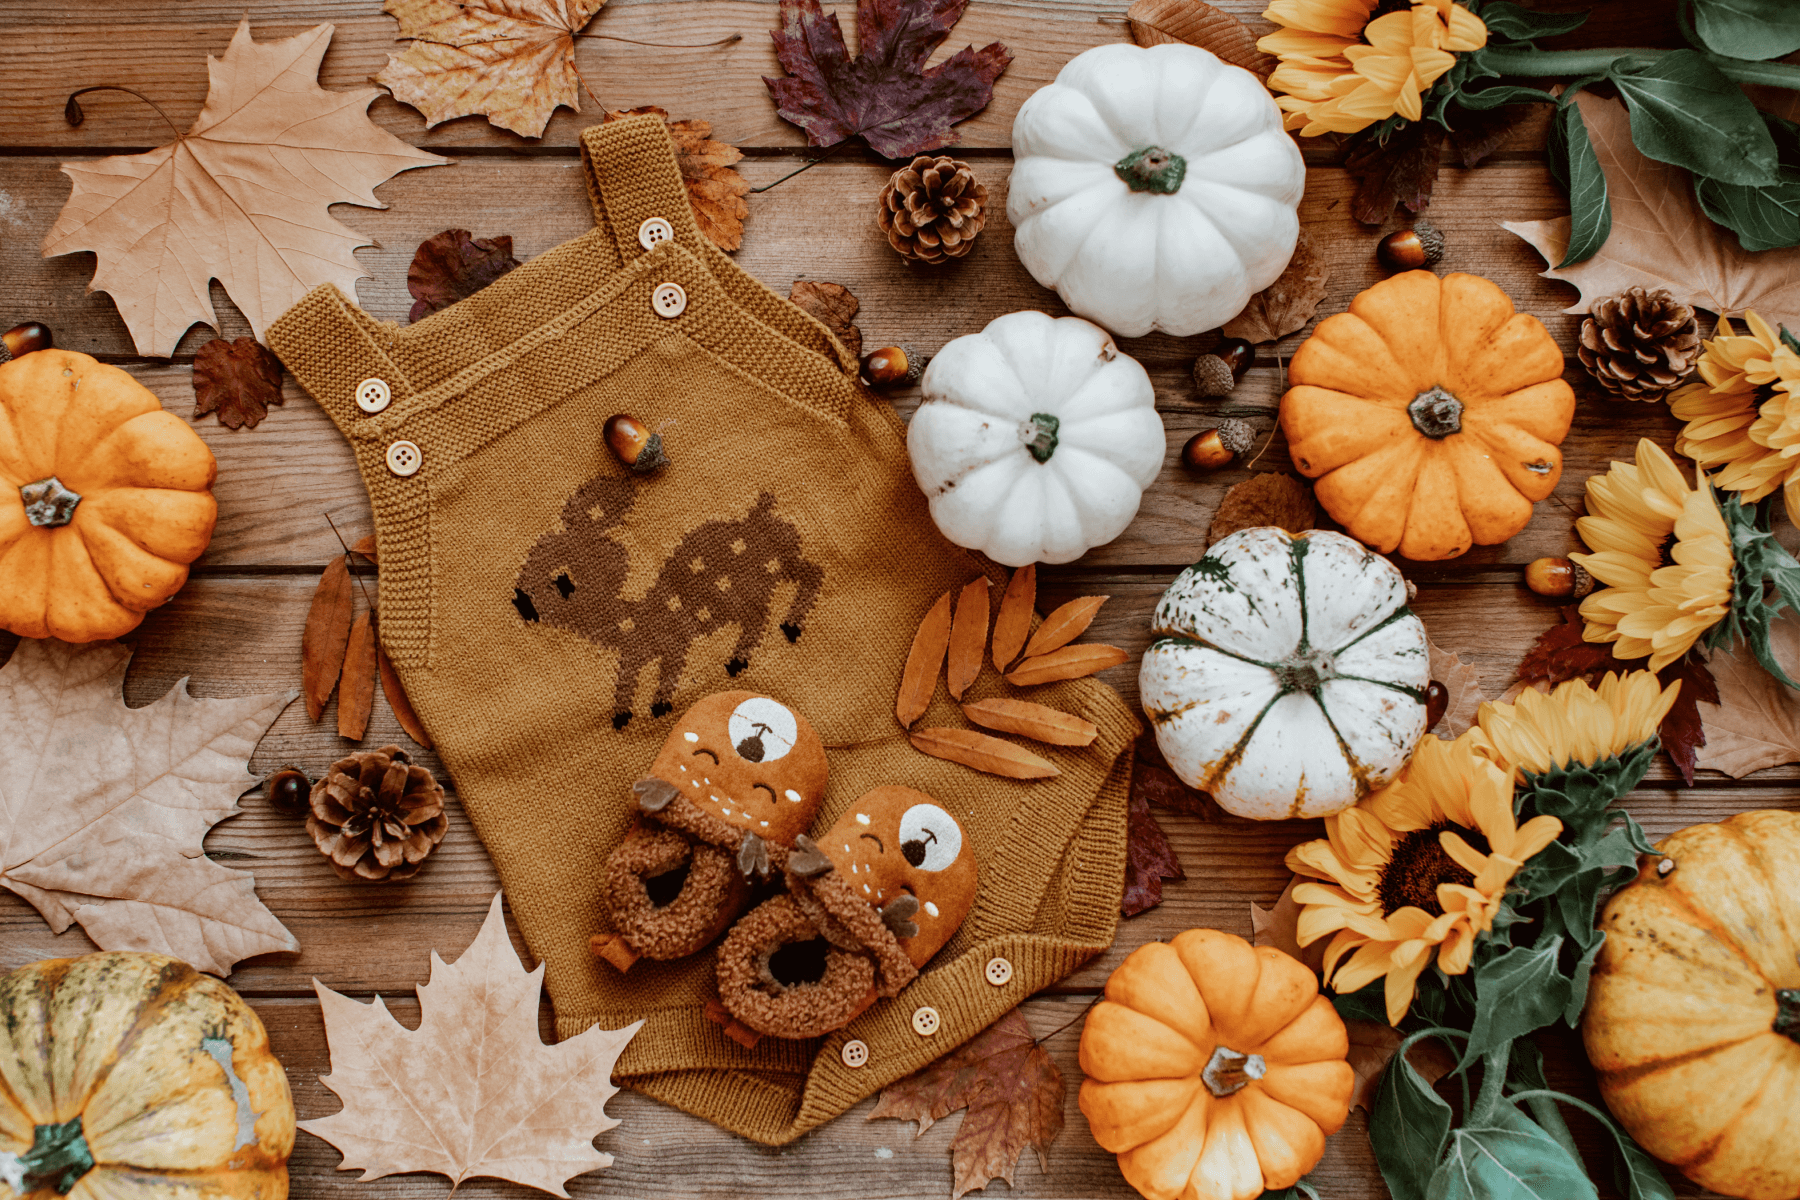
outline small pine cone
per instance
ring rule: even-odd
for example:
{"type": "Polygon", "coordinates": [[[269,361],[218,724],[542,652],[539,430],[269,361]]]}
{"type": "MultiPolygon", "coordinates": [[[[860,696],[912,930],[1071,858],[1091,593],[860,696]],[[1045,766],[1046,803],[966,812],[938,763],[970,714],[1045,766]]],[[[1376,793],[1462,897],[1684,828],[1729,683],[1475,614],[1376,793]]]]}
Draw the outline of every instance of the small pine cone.
{"type": "Polygon", "coordinates": [[[877,219],[891,246],[906,259],[936,264],[966,255],[985,224],[986,189],[967,164],[949,157],[923,155],[892,175],[882,194],[877,219]]]}
{"type": "Polygon", "coordinates": [[[427,769],[414,764],[400,747],[390,745],[374,751],[355,753],[335,763],[310,791],[307,830],[340,877],[352,881],[404,880],[418,873],[424,860],[445,835],[448,822],[443,807],[444,791],[427,769]]]}
{"type": "Polygon", "coordinates": [[[1607,390],[1630,400],[1658,401],[1692,370],[1702,348],[1693,309],[1662,289],[1651,291],[1634,286],[1615,296],[1596,301],[1581,328],[1577,353],[1582,365],[1607,390]]]}

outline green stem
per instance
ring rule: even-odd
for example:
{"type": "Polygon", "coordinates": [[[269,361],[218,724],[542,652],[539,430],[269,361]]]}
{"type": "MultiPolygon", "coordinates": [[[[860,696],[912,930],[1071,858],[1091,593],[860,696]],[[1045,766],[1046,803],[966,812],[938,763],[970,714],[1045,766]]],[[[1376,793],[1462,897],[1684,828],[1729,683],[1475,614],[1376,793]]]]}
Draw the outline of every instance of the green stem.
{"type": "Polygon", "coordinates": [[[1526,1095],[1525,1102],[1540,1126],[1544,1128],[1575,1162],[1583,1161],[1567,1124],[1555,1100],[1546,1095],[1526,1095]]]}
{"type": "MultiPolygon", "coordinates": [[[[1558,51],[1535,50],[1524,46],[1496,46],[1480,50],[1481,63],[1504,76],[1525,77],[1573,76],[1606,72],[1612,63],[1622,57],[1649,63],[1672,50],[1627,47],[1558,51]]],[[[1800,64],[1748,61],[1709,53],[1703,56],[1725,75],[1737,82],[1800,89],[1800,64]]]]}
{"type": "Polygon", "coordinates": [[[1507,1041],[1485,1055],[1483,1067],[1484,1073],[1482,1083],[1473,1110],[1464,1124],[1472,1126],[1485,1125],[1488,1117],[1497,1107],[1501,1100],[1512,1042],[1507,1041]]]}

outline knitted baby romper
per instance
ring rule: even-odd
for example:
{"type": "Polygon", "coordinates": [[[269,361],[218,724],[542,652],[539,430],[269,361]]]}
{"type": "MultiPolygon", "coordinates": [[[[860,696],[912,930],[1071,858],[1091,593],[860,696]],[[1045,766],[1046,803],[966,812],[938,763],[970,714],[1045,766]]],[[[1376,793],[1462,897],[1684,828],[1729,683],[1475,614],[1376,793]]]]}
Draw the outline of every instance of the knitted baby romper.
{"type": "MultiPolygon", "coordinates": [[[[1086,748],[1034,748],[1063,772],[1042,782],[1007,781],[917,753],[893,718],[895,688],[916,624],[940,594],[996,567],[951,546],[935,529],[908,467],[901,422],[854,383],[855,361],[823,326],[757,283],[697,233],[664,122],[648,114],[588,129],[581,145],[596,228],[524,264],[470,298],[403,329],[373,321],[329,284],[313,291],[270,328],[267,342],[350,440],[374,508],[380,566],[380,634],[498,871],[530,951],[544,962],[559,1036],[647,1019],[618,1062],[619,1081],[763,1143],[784,1144],[956,1046],[1111,943],[1122,884],[1133,715],[1113,691],[1089,679],[1032,689],[1029,696],[1097,723],[1099,738],[1086,748]],[[589,954],[589,937],[610,930],[599,895],[605,861],[633,819],[632,783],[643,777],[681,713],[704,695],[731,687],[764,693],[808,715],[827,747],[831,780],[815,828],[828,829],[854,799],[880,784],[903,784],[933,795],[963,823],[978,856],[981,883],[973,912],[915,982],[824,1039],[737,1045],[704,1012],[715,991],[714,950],[620,972],[589,954]],[[602,443],[602,423],[621,411],[662,432],[672,464],[649,477],[629,474],[602,443]],[[941,1014],[935,1034],[921,1035],[910,1018],[923,1005],[941,1014]],[[852,1038],[867,1043],[866,1065],[848,1066],[840,1050],[852,1038]]],[[[941,691],[921,725],[965,725],[941,691]]],[[[964,698],[1019,694],[988,670],[964,698]]]]}

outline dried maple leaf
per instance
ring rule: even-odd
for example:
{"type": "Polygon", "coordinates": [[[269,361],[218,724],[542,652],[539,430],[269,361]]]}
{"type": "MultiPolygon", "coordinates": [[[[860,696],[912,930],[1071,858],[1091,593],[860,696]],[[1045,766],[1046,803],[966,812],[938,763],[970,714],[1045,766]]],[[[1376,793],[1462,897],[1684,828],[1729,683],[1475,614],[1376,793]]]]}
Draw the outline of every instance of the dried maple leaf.
{"type": "Polygon", "coordinates": [[[420,242],[407,273],[407,287],[414,300],[408,319],[414,323],[429,314],[443,309],[473,294],[519,265],[520,261],[514,255],[511,235],[499,235],[491,239],[478,239],[465,229],[448,229],[420,242]]]}
{"type": "Polygon", "coordinates": [[[231,429],[254,428],[266,417],[269,405],[282,405],[282,365],[272,352],[251,337],[240,337],[234,340],[215,338],[199,348],[193,364],[193,384],[196,397],[196,418],[215,412],[221,425],[231,429]]]}
{"type": "Polygon", "coordinates": [[[319,87],[316,73],[335,26],[325,23],[293,37],[260,44],[253,41],[245,18],[222,57],[208,58],[210,85],[206,102],[187,135],[149,152],[60,165],[74,189],[41,248],[45,257],[92,250],[99,260],[90,289],[110,292],[140,354],[168,357],[190,325],[218,323],[209,295],[210,280],[218,279],[260,339],[275,318],[318,284],[331,283],[350,294],[365,274],[352,251],[372,242],[331,217],[328,206],[343,203],[382,208],[372,190],[401,170],[446,164],[449,160],[413,148],[376,126],[365,113],[377,90],[334,92],[319,87]]]}
{"type": "Polygon", "coordinates": [[[1361,224],[1377,226],[1387,222],[1398,203],[1416,214],[1429,206],[1436,180],[1445,131],[1433,121],[1420,119],[1389,135],[1384,142],[1369,130],[1353,135],[1345,144],[1344,168],[1359,182],[1351,207],[1352,216],[1361,224]]]}
{"type": "Polygon", "coordinates": [[[1147,731],[1139,736],[1135,745],[1130,796],[1141,796],[1149,805],[1192,814],[1209,823],[1223,821],[1227,815],[1209,795],[1188,786],[1170,769],[1155,740],[1153,732],[1147,731]]]}
{"type": "Polygon", "coordinates": [[[1207,50],[1221,59],[1250,71],[1265,80],[1278,64],[1276,59],[1257,48],[1257,35],[1240,19],[1200,0],[1135,0],[1125,14],[1134,41],[1141,47],[1180,42],[1207,50]]]}
{"type": "Polygon", "coordinates": [[[861,303],[849,289],[833,282],[797,280],[790,286],[790,301],[826,326],[854,357],[861,358],[862,338],[860,330],[853,322],[861,303]]]}
{"type": "Polygon", "coordinates": [[[210,827],[238,811],[236,799],[259,780],[244,768],[259,739],[298,692],[195,700],[182,679],[170,693],[144,708],[126,708],[121,694],[131,650],[112,642],[77,645],[25,639],[0,673],[0,883],[33,904],[58,934],[76,921],[102,949],[151,951],[178,957],[205,971],[225,976],[238,960],[258,954],[299,949],[297,941],[256,897],[251,874],[227,868],[205,856],[202,843],[210,827]]]}
{"type": "Polygon", "coordinates": [[[1121,901],[1121,916],[1132,917],[1162,903],[1162,880],[1182,880],[1186,878],[1175,851],[1152,813],[1146,798],[1134,792],[1128,798],[1128,836],[1124,886],[1121,901]]]}
{"type": "Polygon", "coordinates": [[[1291,260],[1275,282],[1252,297],[1242,312],[1224,325],[1222,331],[1225,336],[1239,338],[1257,344],[1272,342],[1303,327],[1310,320],[1326,292],[1330,274],[1329,262],[1319,251],[1315,238],[1302,226],[1291,260]]]}
{"type": "Polygon", "coordinates": [[[744,221],[750,216],[746,199],[752,187],[733,166],[744,157],[737,148],[711,139],[711,123],[694,119],[672,120],[661,107],[647,106],[633,109],[609,111],[603,116],[603,123],[634,115],[651,113],[663,117],[676,146],[678,163],[699,232],[723,250],[734,251],[741,247],[744,221]]]}
{"type": "Polygon", "coordinates": [[[881,156],[895,160],[948,145],[957,139],[950,127],[982,110],[992,99],[993,84],[1013,59],[1005,46],[996,41],[977,52],[971,45],[929,70],[924,65],[963,14],[970,0],[858,0],[857,23],[859,55],[851,60],[836,14],[825,15],[817,0],[780,0],[780,27],[771,32],[778,59],[788,77],[763,79],[777,104],[778,115],[806,131],[810,145],[827,148],[859,134],[881,156]]]}
{"type": "Polygon", "coordinates": [[[1455,740],[1474,723],[1481,703],[1488,699],[1482,691],[1477,670],[1472,662],[1465,661],[1455,654],[1443,650],[1427,640],[1430,678],[1446,687],[1448,698],[1443,715],[1432,731],[1445,740],[1455,740]]]}
{"type": "Polygon", "coordinates": [[[421,111],[429,128],[456,117],[481,113],[494,125],[533,139],[540,136],[557,106],[579,110],[580,76],[575,63],[575,37],[593,18],[605,0],[386,0],[383,11],[398,20],[398,37],[415,39],[401,54],[393,55],[374,81],[389,89],[395,98],[421,111]]]}
{"type": "MultiPolygon", "coordinates": [[[[1348,1061],[1356,1077],[1351,1104],[1372,1113],[1381,1078],[1406,1035],[1385,1023],[1363,1019],[1352,1019],[1345,1022],[1349,1039],[1348,1061]]],[[[1456,1059],[1438,1038],[1426,1038],[1415,1044],[1407,1053],[1408,1061],[1429,1086],[1456,1068],[1456,1059]]]]}
{"type": "Polygon", "coordinates": [[[968,1109],[952,1143],[955,1200],[999,1177],[1014,1187],[1014,1170],[1027,1145],[1036,1149],[1041,1167],[1047,1170],[1046,1152],[1063,1127],[1064,1082],[1059,1068],[1035,1038],[1022,1015],[1015,1008],[966,1044],[921,1071],[884,1089],[868,1119],[916,1120],[921,1136],[934,1122],[959,1109],[968,1109]]]}
{"type": "MultiPolygon", "coordinates": [[[[1635,286],[1668,289],[1679,300],[1725,317],[1753,309],[1771,323],[1800,327],[1800,247],[1746,253],[1731,233],[1710,221],[1697,203],[1688,171],[1645,157],[1632,143],[1629,116],[1620,102],[1598,98],[1585,91],[1576,98],[1590,140],[1606,177],[1612,220],[1609,239],[1593,257],[1565,269],[1552,266],[1540,274],[1578,287],[1581,296],[1564,312],[1587,313],[1593,301],[1635,286]]],[[[1569,240],[1570,220],[1566,217],[1544,221],[1502,222],[1501,226],[1529,242],[1551,264],[1561,263],[1569,240]]]]}
{"type": "Polygon", "coordinates": [[[1316,972],[1321,971],[1330,939],[1321,938],[1305,948],[1299,945],[1297,928],[1301,907],[1294,898],[1294,889],[1302,880],[1296,876],[1291,878],[1273,906],[1266,910],[1254,902],[1250,903],[1253,945],[1276,948],[1302,962],[1316,972]]]}
{"type": "Polygon", "coordinates": [[[1317,509],[1312,491],[1294,476],[1277,472],[1259,474],[1229,489],[1214,516],[1208,531],[1208,546],[1231,534],[1247,528],[1274,526],[1295,534],[1316,528],[1317,509]]]}
{"type": "Polygon", "coordinates": [[[1658,678],[1664,687],[1679,680],[1681,687],[1675,701],[1658,727],[1662,745],[1688,785],[1693,785],[1698,750],[1706,745],[1707,739],[1698,707],[1698,703],[1717,704],[1720,698],[1717,684],[1707,666],[1694,652],[1658,672],[1658,678]]]}
{"type": "Polygon", "coordinates": [[[1539,683],[1554,684],[1577,678],[1585,678],[1610,670],[1623,670],[1621,663],[1612,656],[1610,643],[1593,643],[1583,640],[1583,623],[1577,605],[1561,607],[1562,623],[1551,627],[1538,637],[1519,665],[1516,678],[1529,685],[1539,683]]]}
{"type": "MultiPolygon", "coordinates": [[[[1787,687],[1763,669],[1744,645],[1734,653],[1715,651],[1708,661],[1716,684],[1716,697],[1700,710],[1707,737],[1696,753],[1696,765],[1740,778],[1766,768],[1800,760],[1800,693],[1787,687]]],[[[1792,674],[1800,660],[1800,626],[1791,614],[1785,614],[1770,623],[1771,641],[1775,658],[1792,674]]]]}
{"type": "Polygon", "coordinates": [[[299,1123],[299,1128],[328,1141],[345,1155],[339,1170],[363,1169],[362,1181],[402,1172],[427,1171],[446,1175],[456,1184],[473,1177],[503,1178],[567,1198],[567,1179],[612,1164],[612,1155],[594,1150],[592,1138],[620,1123],[603,1109],[618,1089],[609,1081],[614,1063],[643,1021],[613,1031],[595,1027],[550,1047],[540,1041],[538,1025],[543,964],[526,973],[507,933],[499,893],[476,939],[453,965],[433,952],[430,982],[418,987],[421,1018],[417,1030],[407,1030],[392,1017],[379,997],[365,1006],[314,980],[330,1048],[331,1072],[319,1080],[342,1099],[345,1107],[330,1116],[299,1123]]]}

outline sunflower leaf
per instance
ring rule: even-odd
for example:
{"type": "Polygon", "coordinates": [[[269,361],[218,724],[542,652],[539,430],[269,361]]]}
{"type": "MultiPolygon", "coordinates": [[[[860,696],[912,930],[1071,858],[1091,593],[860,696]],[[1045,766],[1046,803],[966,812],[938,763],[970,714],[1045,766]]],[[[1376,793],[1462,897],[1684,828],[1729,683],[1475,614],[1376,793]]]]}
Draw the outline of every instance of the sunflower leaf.
{"type": "Polygon", "coordinates": [[[1380,1169],[1394,1200],[1435,1200],[1440,1193],[1430,1189],[1432,1173],[1451,1131],[1452,1111],[1449,1104],[1441,1098],[1408,1061],[1407,1052],[1424,1037],[1447,1033],[1463,1036],[1458,1030],[1428,1029],[1407,1037],[1396,1051],[1383,1077],[1369,1121],[1370,1140],[1380,1169]]]}
{"type": "Polygon", "coordinates": [[[1760,664],[1774,677],[1790,687],[1800,687],[1781,667],[1772,652],[1770,623],[1786,606],[1800,610],[1800,564],[1778,543],[1771,530],[1773,495],[1753,505],[1740,503],[1721,493],[1714,493],[1731,538],[1734,567],[1732,604],[1728,615],[1701,637],[1707,649],[1731,648],[1740,638],[1747,642],[1760,664]]]}
{"type": "Polygon", "coordinates": [[[1504,1102],[1496,1107],[1483,1125],[1454,1130],[1429,1186],[1433,1200],[1597,1200],[1597,1192],[1580,1161],[1572,1157],[1553,1137],[1512,1105],[1504,1102]]]}
{"type": "MultiPolygon", "coordinates": [[[[1466,1071],[1491,1051],[1512,1040],[1556,1022],[1570,1002],[1570,981],[1559,964],[1564,938],[1555,935],[1534,946],[1509,949],[1474,968],[1477,1003],[1475,1018],[1459,1069],[1466,1071]]],[[[1443,1195],[1434,1188],[1433,1197],[1443,1195]]]]}
{"type": "Polygon", "coordinates": [[[1607,1113],[1580,1099],[1548,1088],[1543,1083],[1540,1068],[1534,1089],[1517,1093],[1510,1098],[1533,1104],[1535,1112],[1539,1101],[1551,1104],[1565,1104],[1579,1109],[1595,1119],[1611,1134],[1616,1152],[1615,1181],[1619,1191],[1632,1200],[1675,1200],[1675,1194],[1655,1162],[1607,1113]]]}
{"type": "Polygon", "coordinates": [[[1517,41],[1524,41],[1567,33],[1579,28],[1588,18],[1587,12],[1553,13],[1529,11],[1507,0],[1496,0],[1482,8],[1480,15],[1490,35],[1517,41]]]}
{"type": "Polygon", "coordinates": [[[1777,147],[1756,108],[1737,86],[1700,53],[1690,50],[1675,50],[1647,62],[1626,55],[1614,61],[1607,74],[1628,105],[1633,143],[1645,156],[1727,183],[1769,188],[1779,183],[1777,147]]]}

